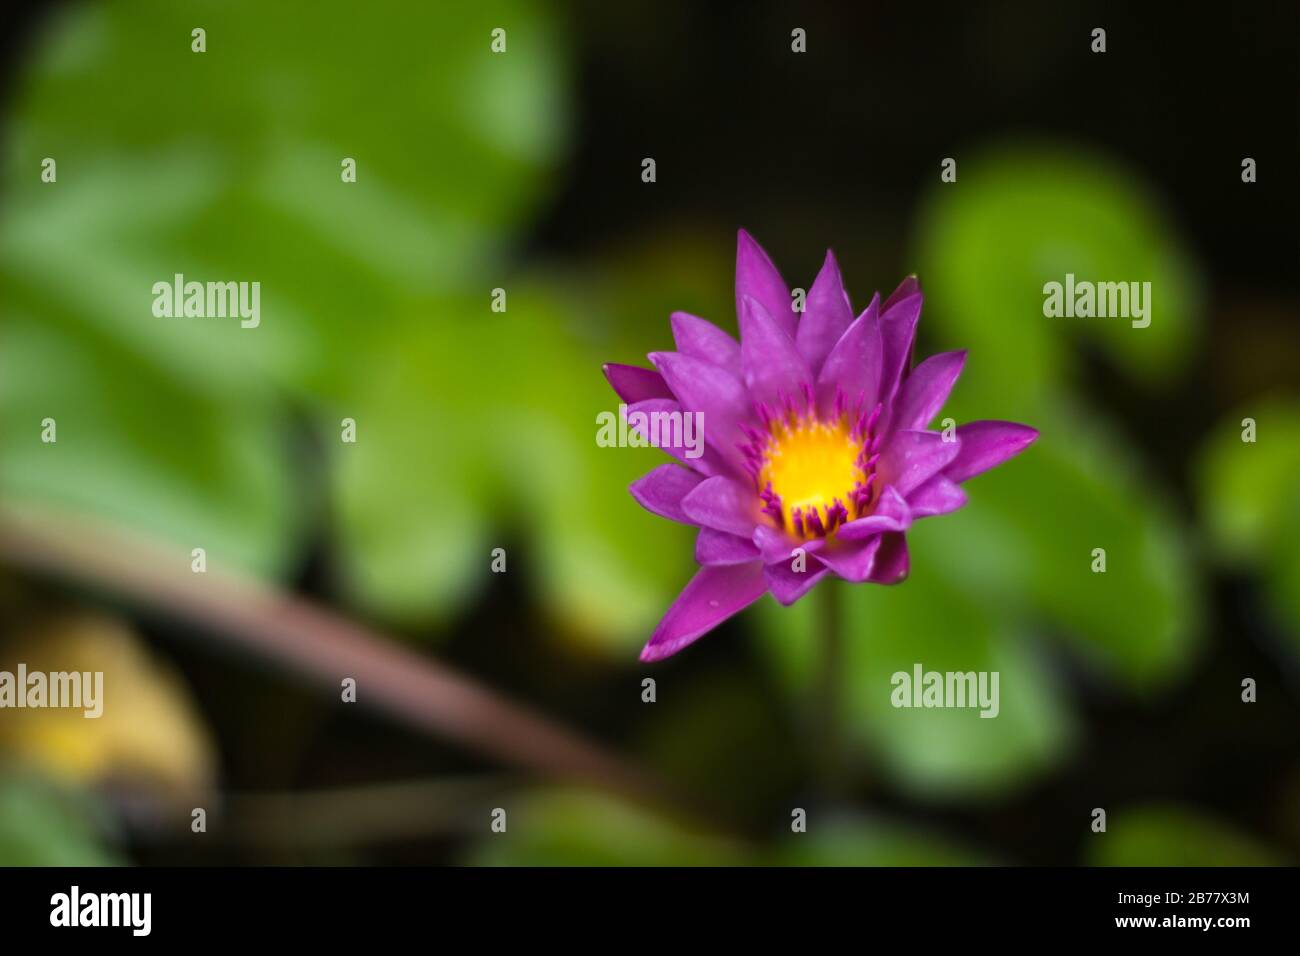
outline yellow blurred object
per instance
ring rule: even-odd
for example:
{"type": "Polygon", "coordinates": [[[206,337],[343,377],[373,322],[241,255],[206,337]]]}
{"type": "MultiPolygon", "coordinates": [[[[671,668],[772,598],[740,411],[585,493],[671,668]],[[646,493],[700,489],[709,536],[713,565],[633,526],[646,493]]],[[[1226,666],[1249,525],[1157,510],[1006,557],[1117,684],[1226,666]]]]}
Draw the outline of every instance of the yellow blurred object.
{"type": "Polygon", "coordinates": [[[208,790],[214,778],[214,747],[178,674],[150,656],[131,629],[111,617],[87,614],[63,617],[0,642],[0,672],[17,673],[20,662],[28,672],[102,672],[102,715],[88,718],[83,708],[16,708],[11,705],[0,709],[0,753],[35,765],[56,776],[88,785],[118,780],[161,792],[159,796],[187,796],[208,790]]]}

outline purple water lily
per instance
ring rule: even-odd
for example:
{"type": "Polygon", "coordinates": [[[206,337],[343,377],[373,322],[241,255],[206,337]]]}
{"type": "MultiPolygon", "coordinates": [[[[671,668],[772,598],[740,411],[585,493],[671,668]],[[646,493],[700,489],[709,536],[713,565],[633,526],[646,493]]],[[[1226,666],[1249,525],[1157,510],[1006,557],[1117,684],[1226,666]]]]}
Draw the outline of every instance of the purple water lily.
{"type": "Polygon", "coordinates": [[[699,528],[694,554],[701,567],[665,615],[640,655],[644,662],[669,657],[769,591],[783,605],[793,604],[829,573],[853,582],[898,583],[909,574],[906,532],[914,520],[953,512],[967,502],[960,483],[1011,458],[1035,440],[1036,429],[1001,421],[973,421],[945,434],[927,428],[944,404],[964,365],[965,351],[941,352],[912,367],[912,352],[923,298],[916,277],[908,277],[881,306],[878,293],[855,320],[834,255],[829,251],[799,316],[785,282],[759,244],[744,230],[739,231],[735,294],[741,341],[703,319],[679,311],[670,316],[677,351],[649,354],[653,369],[609,363],[603,371],[632,413],[681,412],[702,414],[705,443],[703,454],[687,458],[684,448],[665,448],[682,463],[663,463],[630,486],[631,495],[652,513],[699,528]]]}

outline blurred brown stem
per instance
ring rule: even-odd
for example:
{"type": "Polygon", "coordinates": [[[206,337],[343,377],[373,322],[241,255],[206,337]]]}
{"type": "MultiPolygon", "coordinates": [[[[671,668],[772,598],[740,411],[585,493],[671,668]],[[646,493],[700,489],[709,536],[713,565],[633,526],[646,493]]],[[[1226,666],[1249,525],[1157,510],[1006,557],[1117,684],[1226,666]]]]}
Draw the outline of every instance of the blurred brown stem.
{"type": "Polygon", "coordinates": [[[469,747],[497,760],[553,778],[590,784],[645,799],[665,796],[662,786],[617,756],[419,653],[406,649],[394,639],[321,606],[246,577],[218,572],[191,573],[188,551],[145,540],[124,530],[41,509],[0,504],[0,559],[26,570],[79,581],[191,622],[254,657],[285,667],[338,699],[343,677],[356,679],[358,704],[383,712],[406,725],[469,747]]]}

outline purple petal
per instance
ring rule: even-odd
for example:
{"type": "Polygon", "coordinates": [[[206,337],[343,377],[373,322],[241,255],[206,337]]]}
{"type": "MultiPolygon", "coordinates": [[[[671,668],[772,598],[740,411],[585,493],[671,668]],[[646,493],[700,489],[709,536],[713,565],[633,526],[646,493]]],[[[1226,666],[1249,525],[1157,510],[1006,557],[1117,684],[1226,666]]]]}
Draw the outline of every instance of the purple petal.
{"type": "Polygon", "coordinates": [[[690,519],[692,523],[748,538],[752,536],[755,527],[759,522],[760,512],[757,495],[748,487],[740,482],[723,476],[717,476],[703,480],[682,499],[681,506],[690,519]]]}
{"type": "Polygon", "coordinates": [[[744,458],[737,446],[746,442],[746,437],[737,425],[751,416],[751,404],[744,386],[739,378],[719,366],[695,357],[669,352],[657,352],[649,356],[683,407],[688,410],[703,412],[706,439],[737,472],[744,470],[744,458]]]}
{"type": "Polygon", "coordinates": [[[850,302],[843,285],[841,274],[833,253],[828,250],[824,263],[807,296],[804,315],[797,325],[796,342],[800,352],[811,371],[820,369],[827,356],[853,320],[850,302]]]}
{"type": "MultiPolygon", "coordinates": [[[[715,450],[702,441],[698,430],[693,433],[692,448],[686,445],[686,422],[682,420],[678,436],[682,440],[681,444],[660,443],[657,447],[676,458],[689,468],[706,476],[732,473],[730,467],[715,450]]],[[[627,407],[625,416],[629,421],[629,430],[636,432],[649,442],[653,439],[661,439],[663,434],[655,435],[653,427],[647,429],[633,424],[642,413],[648,417],[663,414],[674,415],[687,414],[678,402],[671,399],[654,398],[635,403],[627,407]]]]}
{"type": "Polygon", "coordinates": [[[811,386],[813,379],[809,370],[799,353],[792,337],[779,327],[766,308],[753,298],[746,296],[742,302],[740,316],[742,362],[745,384],[753,401],[766,403],[773,407],[782,407],[784,395],[792,398],[801,395],[805,384],[811,386]]]}
{"type": "Polygon", "coordinates": [[[904,498],[908,498],[911,491],[948,466],[960,451],[961,443],[957,440],[945,440],[939,432],[912,430],[901,430],[893,433],[887,441],[878,466],[878,472],[885,484],[893,485],[904,498]]]}
{"type": "Polygon", "coordinates": [[[647,510],[657,515],[685,524],[696,524],[687,515],[681,505],[682,499],[704,480],[701,476],[676,464],[666,463],[653,469],[630,485],[629,490],[633,498],[647,510]]]}
{"type": "Polygon", "coordinates": [[[805,571],[793,571],[793,558],[763,566],[763,572],[769,589],[778,602],[787,606],[792,604],[805,594],[820,580],[827,575],[829,569],[822,565],[819,560],[809,555],[806,560],[805,571]]]}
{"type": "Polygon", "coordinates": [[[963,482],[972,477],[996,466],[1017,454],[1038,438],[1038,430],[1025,425],[1005,421],[985,420],[967,423],[955,429],[961,444],[959,453],[944,471],[945,476],[955,482],[963,482]]]}
{"type": "Polygon", "coordinates": [[[879,298],[877,294],[859,317],[851,323],[829,353],[819,372],[817,387],[817,402],[823,413],[829,413],[833,409],[837,387],[848,401],[855,404],[861,394],[865,410],[872,408],[878,400],[883,354],[878,312],[879,298]]]}
{"type": "Polygon", "coordinates": [[[695,558],[700,565],[727,565],[758,561],[760,557],[759,549],[750,541],[744,538],[706,527],[700,529],[696,539],[695,558]]]}
{"type": "Polygon", "coordinates": [[[860,540],[839,542],[823,551],[818,557],[822,562],[841,578],[853,582],[862,582],[867,580],[872,570],[877,552],[885,536],[878,533],[872,536],[860,540]]]}
{"type": "Polygon", "coordinates": [[[913,516],[909,501],[904,499],[893,486],[886,486],[881,494],[872,514],[847,523],[837,530],[836,538],[847,541],[861,540],[888,531],[904,531],[909,527],[913,516]]]}
{"type": "Polygon", "coordinates": [[[903,299],[916,294],[920,292],[918,277],[914,274],[906,277],[884,303],[881,311],[887,311],[903,299]]]}
{"type": "Polygon", "coordinates": [[[794,559],[793,551],[797,548],[802,549],[807,554],[816,553],[823,549],[826,543],[824,539],[816,538],[802,541],[794,539],[782,531],[773,528],[765,524],[759,524],[754,530],[751,540],[760,551],[762,561],[766,564],[774,564],[784,561],[788,562],[794,559]]]}
{"type": "Polygon", "coordinates": [[[883,356],[880,395],[879,400],[888,404],[892,400],[911,363],[915,334],[920,315],[923,297],[919,291],[894,300],[900,294],[896,290],[888,308],[882,311],[880,320],[883,356]]]}
{"type": "Polygon", "coordinates": [[[881,584],[896,584],[905,579],[910,569],[910,560],[905,535],[901,533],[887,533],[882,536],[882,542],[867,580],[881,584]]]}
{"type": "Polygon", "coordinates": [[[727,333],[710,322],[685,312],[673,312],[670,318],[675,342],[680,353],[704,360],[723,367],[738,377],[741,373],[741,351],[739,343],[727,333]]]}
{"type": "Polygon", "coordinates": [[[932,421],[946,401],[962,370],[967,353],[963,350],[937,354],[920,363],[903,382],[894,406],[890,426],[897,429],[923,429],[932,421]]]}
{"type": "Polygon", "coordinates": [[[630,404],[653,398],[673,398],[672,393],[661,375],[655,370],[617,363],[608,363],[603,366],[604,374],[618,396],[626,403],[630,404]]]}
{"type": "Polygon", "coordinates": [[[641,653],[640,659],[644,662],[661,660],[675,653],[756,600],[768,589],[761,563],[755,562],[751,564],[705,567],[699,570],[666,613],[641,653]]]}
{"type": "Polygon", "coordinates": [[[967,503],[967,497],[961,487],[942,474],[936,474],[908,496],[908,504],[914,519],[945,514],[956,511],[967,503]]]}
{"type": "Polygon", "coordinates": [[[797,315],[793,310],[791,295],[788,287],[764,250],[745,230],[741,229],[738,234],[736,277],[736,303],[737,315],[741,316],[743,299],[747,296],[752,297],[761,304],[784,331],[793,338],[796,327],[797,315]]]}

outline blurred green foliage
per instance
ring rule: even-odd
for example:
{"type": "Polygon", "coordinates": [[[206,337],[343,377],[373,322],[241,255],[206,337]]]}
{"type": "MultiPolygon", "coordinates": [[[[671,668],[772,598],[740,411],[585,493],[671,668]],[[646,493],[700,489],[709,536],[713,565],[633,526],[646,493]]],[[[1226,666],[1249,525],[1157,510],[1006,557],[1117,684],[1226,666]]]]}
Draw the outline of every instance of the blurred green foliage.
{"type": "Polygon", "coordinates": [[[885,867],[990,865],[994,861],[981,854],[960,847],[924,830],[891,819],[843,816],[819,822],[805,835],[792,835],[784,839],[772,855],[771,862],[780,865],[809,866],[874,866],[885,867]]]}
{"type": "Polygon", "coordinates": [[[467,862],[477,865],[550,866],[607,866],[630,865],[659,866],[734,865],[747,861],[742,846],[699,830],[688,829],[647,809],[636,807],[607,795],[581,790],[554,790],[525,795],[507,814],[507,831],[484,838],[475,845],[467,862]]]}
{"type": "Polygon", "coordinates": [[[973,390],[965,377],[997,386],[991,392],[1002,399],[988,413],[1004,418],[1060,392],[1079,380],[1080,345],[1094,345],[1126,375],[1149,386],[1168,383],[1184,364],[1201,335],[1203,295],[1192,258],[1147,185],[1130,170],[1093,151],[1033,142],[1011,141],[962,161],[959,184],[936,187],[919,215],[916,237],[918,272],[927,295],[922,335],[935,342],[960,342],[975,359],[963,380],[967,395],[973,390]],[[1150,327],[1135,330],[1125,318],[1047,318],[1043,312],[1045,282],[1064,282],[1067,272],[1080,281],[1151,281],[1153,306],[1150,327]]]}
{"type": "Polygon", "coordinates": [[[105,846],[104,831],[110,822],[91,796],[78,790],[55,785],[36,775],[22,771],[11,770],[0,774],[0,866],[91,866],[122,865],[122,859],[105,846]]]}
{"type": "MultiPolygon", "coordinates": [[[[909,536],[913,557],[912,577],[901,588],[855,587],[827,581],[818,587],[837,587],[847,605],[844,674],[847,719],[852,737],[881,763],[892,779],[915,790],[935,794],[988,793],[1022,780],[1061,757],[1072,736],[1069,709],[1051,672],[1045,668],[1027,634],[966,591],[955,588],[927,546],[938,539],[924,526],[909,536]],[[928,670],[1000,671],[1000,713],[995,719],[981,719],[973,709],[895,709],[891,703],[891,675],[899,670],[910,674],[918,661],[928,670]]],[[[817,649],[815,602],[826,597],[816,594],[787,609],[765,599],[761,606],[765,643],[797,696],[810,685],[817,649]]]]}
{"type": "Polygon", "coordinates": [[[1300,400],[1290,396],[1272,396],[1245,406],[1219,423],[1207,438],[1197,458],[1195,473],[1198,502],[1209,547],[1218,563],[1239,571],[1260,570],[1267,595],[1284,621],[1295,648],[1300,651],[1300,400]],[[1247,441],[1247,418],[1253,423],[1253,440],[1247,441]]]}
{"type": "Polygon", "coordinates": [[[891,821],[835,815],[823,820],[814,810],[806,833],[790,832],[761,847],[686,826],[649,808],[637,807],[607,795],[578,790],[543,790],[526,795],[508,818],[507,832],[482,838],[473,846],[467,861],[479,865],[516,866],[755,866],[910,866],[971,865],[986,861],[931,834],[891,821]]]}
{"type": "MultiPolygon", "coordinates": [[[[1190,559],[1186,532],[1136,450],[1076,393],[1078,336],[1093,338],[1125,375],[1172,376],[1195,338],[1200,316],[1187,255],[1133,176],[1098,159],[1017,145],[962,164],[961,189],[940,186],[922,211],[917,232],[919,274],[927,294],[920,335],[935,350],[969,348],[965,371],[944,414],[958,422],[997,417],[1031,424],[1042,432],[1037,443],[1011,463],[967,484],[971,504],[956,514],[922,522],[909,534],[913,573],[903,586],[844,588],[851,621],[847,668],[853,729],[911,787],[924,792],[990,793],[1022,784],[1063,758],[1073,737],[1070,702],[1060,677],[1043,664],[1040,639],[1059,635],[1093,667],[1137,690],[1150,690],[1175,678],[1193,654],[1199,610],[1198,569],[1190,559]],[[890,675],[919,662],[929,670],[1001,670],[1002,712],[995,720],[979,719],[975,711],[903,711],[889,705],[890,675]],[[1135,330],[1125,319],[1047,319],[1042,312],[1044,282],[1063,279],[1068,267],[1080,277],[1153,277],[1152,326],[1135,330]],[[1106,573],[1092,573],[1095,548],[1106,549],[1106,573]]],[[[769,646],[796,688],[803,686],[817,648],[810,630],[813,598],[788,610],[766,602],[761,617],[769,646]]]]}
{"type": "Polygon", "coordinates": [[[984,582],[1004,599],[1023,599],[1115,675],[1139,685],[1165,681],[1189,654],[1201,608],[1200,591],[1185,532],[1139,450],[1082,399],[1078,390],[1081,337],[1094,338],[1108,360],[1145,389],[1176,374],[1200,334],[1200,294],[1188,252],[1155,207],[1150,188],[1127,171],[1095,157],[1021,144],[964,165],[961,191],[938,189],[921,215],[918,256],[927,294],[928,337],[938,348],[969,347],[967,368],[946,412],[959,422],[981,417],[1027,422],[1041,430],[1040,440],[1011,467],[998,470],[970,485],[973,509],[1006,529],[982,547],[983,528],[962,536],[963,576],[1011,565],[1025,572],[1013,585],[1009,573],[984,582]],[[1049,319],[1043,315],[1043,283],[1062,280],[1067,270],[1091,277],[1151,277],[1152,325],[1135,329],[1125,319],[1049,319]],[[1107,574],[1085,573],[1098,547],[1106,549],[1107,574]],[[1009,545],[1025,551],[1014,558],[994,553],[1009,545]]]}
{"type": "Polygon", "coordinates": [[[727,257],[699,257],[693,248],[623,250],[629,264],[603,262],[604,278],[520,271],[514,248],[568,140],[564,32],[552,11],[530,0],[420,5],[389,3],[315,16],[311,4],[84,5],[59,18],[35,54],[8,120],[3,188],[9,203],[0,226],[0,362],[0,494],[69,506],[172,541],[182,555],[202,543],[214,564],[282,576],[293,571],[323,523],[342,598],[370,615],[423,630],[463,610],[484,585],[491,548],[524,540],[540,597],[566,632],[622,653],[635,647],[672,595],[691,558],[686,533],[627,506],[626,486],[656,459],[652,452],[607,453],[594,445],[595,413],[616,403],[599,371],[600,362],[662,341],[609,329],[665,329],[673,289],[686,301],[725,301],[727,257]],[[262,282],[262,324],[253,330],[224,319],[154,319],[150,288],[177,273],[190,278],[262,282]],[[508,56],[490,53],[490,30],[508,22],[508,56]],[[36,441],[46,416],[58,422],[58,444],[36,441]],[[207,53],[189,51],[193,24],[207,29],[207,53]],[[38,181],[44,156],[59,161],[57,183],[38,181]],[[357,421],[356,445],[337,440],[344,417],[357,421]],[[342,157],[357,160],[357,182],[340,181],[342,157]],[[490,311],[494,288],[507,291],[507,312],[490,311]],[[394,31],[428,42],[394,45],[394,31]]]}
{"type": "MultiPolygon", "coordinates": [[[[530,210],[564,141],[563,62],[557,32],[533,2],[414,5],[386,2],[320,14],[313,3],[79,4],[58,17],[34,56],[8,119],[3,189],[8,206],[0,230],[0,286],[5,304],[0,486],[6,496],[57,500],[190,546],[202,541],[214,562],[279,574],[301,557],[308,519],[321,509],[327,485],[296,452],[288,414],[306,415],[334,439],[337,418],[352,411],[358,376],[387,368],[401,356],[378,354],[400,322],[436,325],[454,353],[458,320],[438,298],[473,292],[484,302],[507,258],[510,228],[530,210]],[[177,273],[192,279],[261,282],[263,324],[252,331],[221,319],[160,320],[151,316],[151,285],[177,273]],[[509,57],[491,55],[488,31],[503,17],[520,28],[509,57]],[[57,446],[32,442],[33,428],[48,414],[60,423],[57,446]],[[36,172],[47,155],[59,162],[57,183],[41,183],[36,172]],[[191,53],[189,32],[198,23],[207,30],[207,53],[191,53]],[[344,156],[358,161],[355,185],[339,178],[344,156]],[[394,33],[425,38],[422,44],[392,44],[394,33]]],[[[408,420],[428,420],[417,393],[405,407],[408,420]]],[[[342,540],[361,537],[342,512],[342,540]]]]}
{"type": "Polygon", "coordinates": [[[1224,867],[1280,865],[1282,861],[1277,854],[1261,846],[1251,838],[1201,812],[1182,807],[1160,805],[1118,809],[1108,817],[1106,834],[1090,834],[1089,865],[1102,866],[1207,866],[1224,867]]]}

